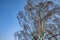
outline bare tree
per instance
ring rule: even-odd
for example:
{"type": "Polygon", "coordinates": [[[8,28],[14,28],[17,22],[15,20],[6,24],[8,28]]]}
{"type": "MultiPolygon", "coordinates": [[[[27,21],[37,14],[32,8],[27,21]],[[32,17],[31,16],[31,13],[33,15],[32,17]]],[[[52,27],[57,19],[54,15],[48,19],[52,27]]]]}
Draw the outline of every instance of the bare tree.
{"type": "Polygon", "coordinates": [[[22,29],[23,30],[19,30],[21,31],[15,33],[15,39],[17,36],[18,40],[59,40],[58,36],[60,36],[60,6],[52,1],[44,0],[27,0],[27,3],[24,8],[25,9],[25,13],[24,13],[21,11],[19,11],[17,18],[18,18],[19,24],[22,29]]]}

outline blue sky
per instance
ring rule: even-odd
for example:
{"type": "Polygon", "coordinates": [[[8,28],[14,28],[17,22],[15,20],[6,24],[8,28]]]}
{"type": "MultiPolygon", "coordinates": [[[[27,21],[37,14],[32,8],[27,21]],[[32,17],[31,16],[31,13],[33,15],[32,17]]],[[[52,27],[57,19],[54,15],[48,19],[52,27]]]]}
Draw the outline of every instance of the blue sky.
{"type": "Polygon", "coordinates": [[[25,0],[0,0],[0,40],[14,40],[14,33],[19,30],[20,30],[19,24],[17,18],[16,18],[19,11],[22,10],[23,10],[24,6],[25,6],[26,2],[25,0]]]}
{"type": "MultiPolygon", "coordinates": [[[[19,11],[21,10],[25,11],[23,9],[26,3],[26,1],[24,0],[0,0],[0,40],[14,40],[14,34],[15,32],[20,30],[19,24],[17,18],[16,18],[19,11]]],[[[60,1],[56,1],[56,3],[59,3],[60,1]]]]}

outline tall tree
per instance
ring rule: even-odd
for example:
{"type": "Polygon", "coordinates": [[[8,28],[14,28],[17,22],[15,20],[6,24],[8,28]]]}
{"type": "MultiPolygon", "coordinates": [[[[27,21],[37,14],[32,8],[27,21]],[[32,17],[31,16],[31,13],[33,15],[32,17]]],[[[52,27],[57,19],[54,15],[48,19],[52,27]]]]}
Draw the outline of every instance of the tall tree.
{"type": "Polygon", "coordinates": [[[22,11],[19,11],[17,18],[19,22],[19,24],[22,29],[23,30],[19,30],[21,31],[15,33],[14,35],[15,35],[16,40],[18,39],[19,40],[59,40],[58,36],[60,36],[60,5],[59,5],[52,1],[44,0],[26,0],[27,2],[27,3],[24,8],[25,10],[24,14],[22,11]]]}

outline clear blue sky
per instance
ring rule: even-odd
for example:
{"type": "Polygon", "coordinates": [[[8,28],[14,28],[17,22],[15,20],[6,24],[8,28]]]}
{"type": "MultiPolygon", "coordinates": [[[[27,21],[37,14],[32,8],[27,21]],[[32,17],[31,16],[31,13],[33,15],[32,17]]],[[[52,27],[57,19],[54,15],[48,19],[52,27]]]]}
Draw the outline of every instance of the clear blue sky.
{"type": "MultiPolygon", "coordinates": [[[[17,15],[20,10],[23,10],[24,6],[25,6],[26,2],[25,0],[0,0],[0,40],[14,40],[14,33],[19,30],[20,30],[19,24],[17,18],[16,17],[17,15]]],[[[60,1],[57,1],[57,3],[60,2],[60,1]]]]}
{"type": "Polygon", "coordinates": [[[0,0],[0,40],[14,40],[14,33],[19,30],[20,30],[19,24],[17,18],[16,17],[19,11],[22,10],[23,10],[24,6],[25,6],[26,2],[25,0],[0,0]]]}

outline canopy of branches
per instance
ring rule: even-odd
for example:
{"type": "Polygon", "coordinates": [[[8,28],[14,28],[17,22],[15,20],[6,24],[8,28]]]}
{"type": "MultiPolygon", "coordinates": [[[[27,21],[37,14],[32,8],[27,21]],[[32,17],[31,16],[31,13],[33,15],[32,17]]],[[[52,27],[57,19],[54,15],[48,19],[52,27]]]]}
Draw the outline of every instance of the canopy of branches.
{"type": "Polygon", "coordinates": [[[20,40],[41,40],[42,37],[43,39],[44,40],[59,40],[60,34],[60,5],[57,4],[52,1],[42,0],[27,0],[27,3],[24,8],[25,9],[25,13],[24,13],[21,11],[20,10],[17,17],[19,22],[20,27],[21,27],[24,29],[20,31],[15,33],[15,37],[19,38],[17,39],[20,40]],[[58,36],[59,36],[59,37],[58,38],[58,36]]]}

